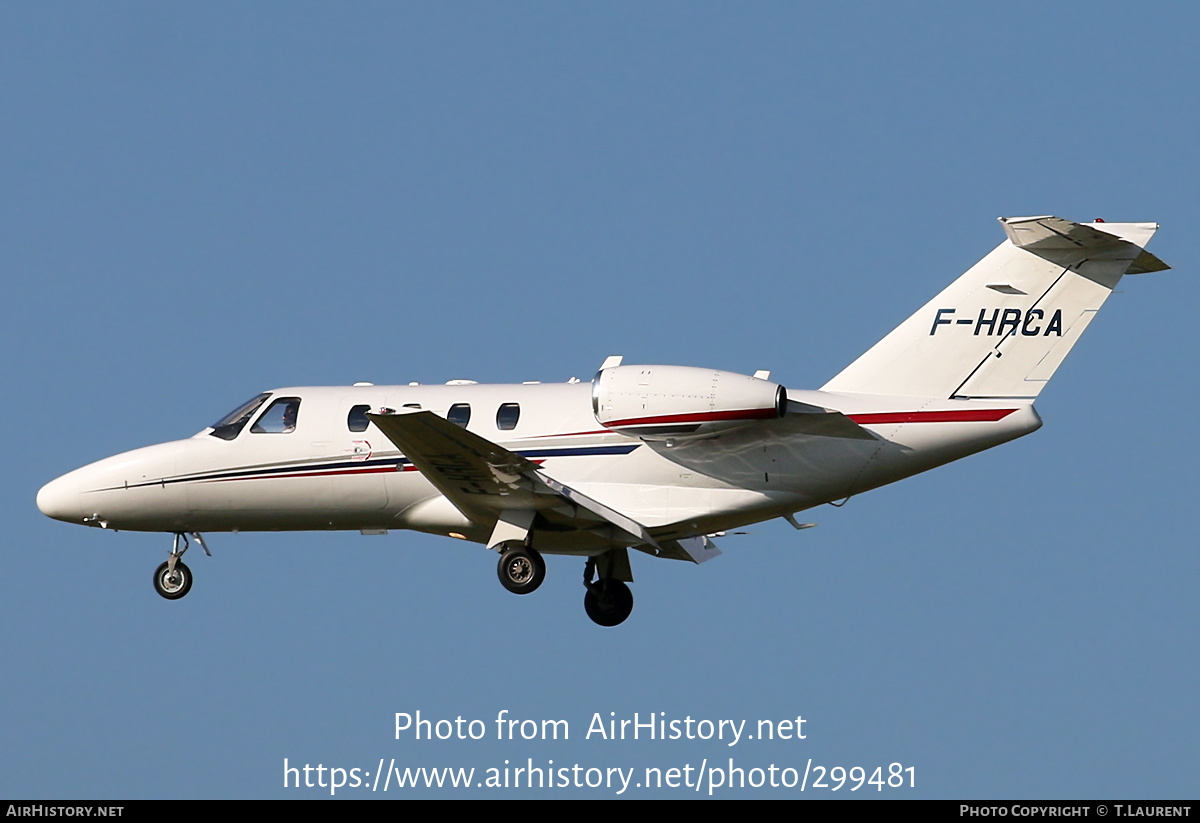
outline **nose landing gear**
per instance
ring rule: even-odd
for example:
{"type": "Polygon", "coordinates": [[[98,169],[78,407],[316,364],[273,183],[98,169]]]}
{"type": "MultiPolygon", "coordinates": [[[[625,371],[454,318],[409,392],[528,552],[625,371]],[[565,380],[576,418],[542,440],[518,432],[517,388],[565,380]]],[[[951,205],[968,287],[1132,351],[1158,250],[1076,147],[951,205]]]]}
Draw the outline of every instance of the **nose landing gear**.
{"type": "MultiPolygon", "coordinates": [[[[153,580],[155,590],[162,597],[169,600],[176,600],[185,596],[191,589],[193,578],[188,566],[182,562],[181,557],[189,547],[188,535],[180,531],[174,534],[173,548],[167,560],[156,569],[153,580]]],[[[204,550],[206,555],[212,556],[199,532],[191,532],[191,536],[204,550]]]]}

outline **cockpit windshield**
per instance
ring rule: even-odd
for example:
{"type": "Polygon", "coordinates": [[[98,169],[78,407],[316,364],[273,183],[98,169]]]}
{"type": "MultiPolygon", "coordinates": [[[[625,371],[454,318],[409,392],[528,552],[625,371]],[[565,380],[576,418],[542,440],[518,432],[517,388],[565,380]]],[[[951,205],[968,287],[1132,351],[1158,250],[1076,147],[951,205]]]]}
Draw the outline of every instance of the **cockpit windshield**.
{"type": "Polygon", "coordinates": [[[250,429],[255,433],[289,433],[295,430],[301,399],[297,397],[284,397],[275,400],[250,429]]]}
{"type": "Polygon", "coordinates": [[[270,396],[270,392],[264,392],[241,405],[214,424],[212,428],[212,435],[225,440],[234,440],[255,412],[270,396]]]}

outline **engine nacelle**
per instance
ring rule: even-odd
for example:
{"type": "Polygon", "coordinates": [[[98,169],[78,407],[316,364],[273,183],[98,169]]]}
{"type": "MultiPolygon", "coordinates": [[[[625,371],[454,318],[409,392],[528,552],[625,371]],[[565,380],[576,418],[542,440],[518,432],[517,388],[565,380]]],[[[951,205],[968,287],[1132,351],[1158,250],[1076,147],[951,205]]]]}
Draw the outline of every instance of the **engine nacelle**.
{"type": "Polygon", "coordinates": [[[607,428],[651,440],[661,440],[708,436],[752,424],[758,421],[783,417],[787,408],[787,393],[784,387],[769,381],[736,373],[691,367],[630,365],[603,368],[593,380],[593,410],[598,422],[607,428]]]}

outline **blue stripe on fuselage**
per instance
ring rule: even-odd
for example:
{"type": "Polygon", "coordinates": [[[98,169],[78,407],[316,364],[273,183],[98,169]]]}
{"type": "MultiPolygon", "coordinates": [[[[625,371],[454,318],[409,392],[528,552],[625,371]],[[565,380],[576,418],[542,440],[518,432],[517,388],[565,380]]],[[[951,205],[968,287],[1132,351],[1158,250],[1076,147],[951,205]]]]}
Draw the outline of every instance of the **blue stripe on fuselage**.
{"type": "MultiPolygon", "coordinates": [[[[331,462],[277,465],[245,469],[220,471],[167,479],[162,479],[127,485],[131,488],[192,482],[208,482],[222,480],[253,479],[264,479],[287,474],[305,474],[334,471],[344,469],[351,473],[393,466],[395,471],[401,471],[407,466],[413,465],[411,460],[401,457],[366,460],[342,460],[331,462]]],[[[638,448],[641,443],[600,446],[546,447],[542,448],[514,450],[517,454],[528,459],[542,459],[552,457],[626,455],[638,448]]]]}

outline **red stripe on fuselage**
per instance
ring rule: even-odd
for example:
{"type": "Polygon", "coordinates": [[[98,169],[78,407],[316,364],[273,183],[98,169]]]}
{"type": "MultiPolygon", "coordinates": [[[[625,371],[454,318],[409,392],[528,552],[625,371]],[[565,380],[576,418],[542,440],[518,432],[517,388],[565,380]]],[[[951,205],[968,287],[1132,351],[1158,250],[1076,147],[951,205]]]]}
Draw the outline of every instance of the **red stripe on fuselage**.
{"type": "Polygon", "coordinates": [[[847,415],[852,421],[861,425],[934,422],[994,422],[1002,419],[1018,409],[970,409],[964,410],[922,411],[854,414],[847,415]]]}
{"type": "Polygon", "coordinates": [[[609,421],[604,424],[611,428],[626,426],[717,422],[735,420],[773,419],[779,416],[778,409],[772,408],[723,411],[702,413],[691,413],[609,421]]]}

